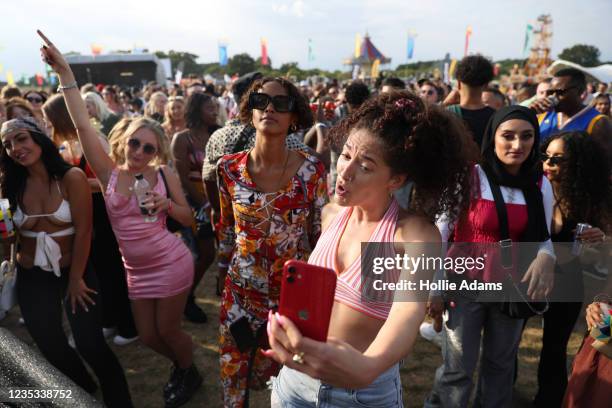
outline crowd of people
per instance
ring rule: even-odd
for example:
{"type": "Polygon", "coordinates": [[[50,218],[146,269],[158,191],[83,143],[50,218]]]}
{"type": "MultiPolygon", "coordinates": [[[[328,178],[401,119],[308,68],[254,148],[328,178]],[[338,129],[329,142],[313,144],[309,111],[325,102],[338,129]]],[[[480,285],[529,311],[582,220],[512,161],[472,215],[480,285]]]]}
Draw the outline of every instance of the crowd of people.
{"type": "MultiPolygon", "coordinates": [[[[224,407],[248,407],[249,390],[270,387],[272,407],[402,407],[404,401],[398,367],[408,358],[418,335],[437,339],[442,349],[442,366],[433,374],[434,386],[423,404],[427,407],[510,406],[517,372],[517,354],[527,315],[465,295],[449,299],[445,291],[432,291],[427,302],[369,301],[363,295],[362,243],[378,243],[382,255],[413,254],[415,244],[430,243],[455,256],[453,243],[536,243],[524,273],[513,277],[526,283],[531,301],[554,296],[565,286],[583,293],[582,257],[558,252],[554,243],[579,241],[600,250],[591,268],[606,280],[607,243],[612,224],[612,133],[607,83],[591,84],[579,69],[564,69],[538,83],[507,87],[495,83],[492,62],[476,54],[458,62],[455,87],[435,78],[405,81],[392,76],[372,81],[297,82],[250,73],[221,88],[194,78],[183,87],[149,83],[142,88],[78,83],[59,49],[39,31],[44,44],[39,52],[60,80],[56,93],[5,86],[0,94],[0,194],[10,202],[19,241],[17,256],[17,294],[23,322],[44,358],[90,394],[100,386],[107,407],[135,406],[122,367],[106,340],[121,346],[137,341],[169,360],[170,376],[161,393],[166,407],[181,407],[200,391],[203,380],[193,353],[193,337],[181,327],[182,318],[202,325],[209,320],[194,298],[205,272],[217,261],[216,292],[221,298],[219,329],[219,369],[224,407]],[[303,337],[295,323],[278,313],[283,265],[291,259],[333,269],[338,277],[327,343],[303,337]],[[62,322],[67,315],[72,335],[66,336],[62,322]],[[83,359],[97,378],[97,383],[87,371],[83,359]],[[473,376],[479,370],[475,396],[473,376]]],[[[593,339],[586,335],[568,380],[567,344],[584,302],[551,302],[542,313],[543,335],[535,407],[605,407],[612,396],[612,353],[592,350],[593,339]]],[[[598,301],[612,303],[612,279],[608,279],[597,302],[586,299],[588,328],[602,324],[598,301]]],[[[501,282],[505,275],[496,264],[461,277],[484,282],[501,282]]],[[[433,279],[440,271],[422,270],[420,279],[433,279]]],[[[462,272],[446,271],[447,279],[459,279],[462,272]]],[[[4,239],[5,258],[11,241],[4,239]]]]}

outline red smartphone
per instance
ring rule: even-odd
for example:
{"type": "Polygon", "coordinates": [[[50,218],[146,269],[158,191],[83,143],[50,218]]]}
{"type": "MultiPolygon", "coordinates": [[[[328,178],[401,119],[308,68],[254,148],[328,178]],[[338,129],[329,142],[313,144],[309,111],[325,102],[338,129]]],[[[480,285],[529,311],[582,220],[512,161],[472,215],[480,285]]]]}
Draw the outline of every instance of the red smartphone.
{"type": "Polygon", "coordinates": [[[281,288],[279,311],[281,315],[288,317],[299,329],[304,336],[324,343],[327,339],[329,324],[334,298],[336,283],[336,275],[333,270],[306,263],[301,261],[289,260],[284,264],[281,288]]]}

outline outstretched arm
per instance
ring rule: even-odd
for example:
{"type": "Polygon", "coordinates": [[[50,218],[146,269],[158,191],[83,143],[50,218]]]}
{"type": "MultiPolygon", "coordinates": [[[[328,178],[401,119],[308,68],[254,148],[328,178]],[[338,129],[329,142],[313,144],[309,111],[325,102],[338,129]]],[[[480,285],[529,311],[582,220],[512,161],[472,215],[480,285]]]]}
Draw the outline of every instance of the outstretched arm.
{"type": "Polygon", "coordinates": [[[102,185],[104,192],[110,175],[115,165],[107,154],[99,141],[97,132],[91,124],[87,110],[76,83],[73,72],[61,53],[51,41],[39,30],[37,32],[46,44],[41,47],[41,53],[44,60],[59,76],[60,85],[63,87],[63,93],[68,110],[75,127],[86,158],[95,174],[102,185]]]}

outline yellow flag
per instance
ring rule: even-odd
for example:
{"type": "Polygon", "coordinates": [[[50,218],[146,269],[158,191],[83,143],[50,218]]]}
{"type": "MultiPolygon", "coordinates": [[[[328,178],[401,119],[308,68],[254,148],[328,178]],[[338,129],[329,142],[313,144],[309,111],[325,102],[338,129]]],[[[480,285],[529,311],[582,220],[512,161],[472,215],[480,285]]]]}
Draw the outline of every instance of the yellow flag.
{"type": "Polygon", "coordinates": [[[361,55],[361,38],[359,34],[356,34],[355,43],[355,52],[354,54],[355,58],[359,58],[361,55]]]}
{"type": "Polygon", "coordinates": [[[449,71],[449,79],[453,77],[455,69],[456,69],[457,61],[456,59],[452,59],[450,64],[449,71]]]}
{"type": "Polygon", "coordinates": [[[371,78],[375,78],[378,77],[379,71],[380,60],[378,59],[376,59],[372,65],[371,72],[371,78]]]}
{"type": "Polygon", "coordinates": [[[15,83],[12,71],[7,71],[6,73],[6,77],[8,85],[14,85],[15,83]]]}

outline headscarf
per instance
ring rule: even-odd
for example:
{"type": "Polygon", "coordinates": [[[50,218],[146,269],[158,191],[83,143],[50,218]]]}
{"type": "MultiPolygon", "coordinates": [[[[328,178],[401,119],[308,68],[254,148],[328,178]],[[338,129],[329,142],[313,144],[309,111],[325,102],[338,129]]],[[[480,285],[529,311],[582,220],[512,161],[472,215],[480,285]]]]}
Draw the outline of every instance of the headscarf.
{"type": "Polygon", "coordinates": [[[44,135],[45,133],[37,124],[34,118],[28,117],[23,118],[17,118],[9,120],[3,123],[0,129],[0,138],[5,136],[17,130],[22,129],[28,131],[36,132],[44,135]]]}
{"type": "Polygon", "coordinates": [[[550,238],[546,223],[542,195],[537,183],[542,175],[537,166],[539,159],[538,155],[540,140],[539,124],[536,115],[532,110],[522,106],[514,106],[501,107],[490,119],[484,134],[481,149],[483,160],[481,165],[490,181],[502,186],[521,189],[524,195],[527,207],[528,217],[527,227],[521,238],[522,242],[542,242],[550,238]],[[534,141],[531,152],[521,167],[518,175],[512,175],[507,171],[505,166],[499,159],[494,151],[496,131],[501,124],[511,119],[518,119],[526,121],[531,124],[534,130],[534,141]]]}

